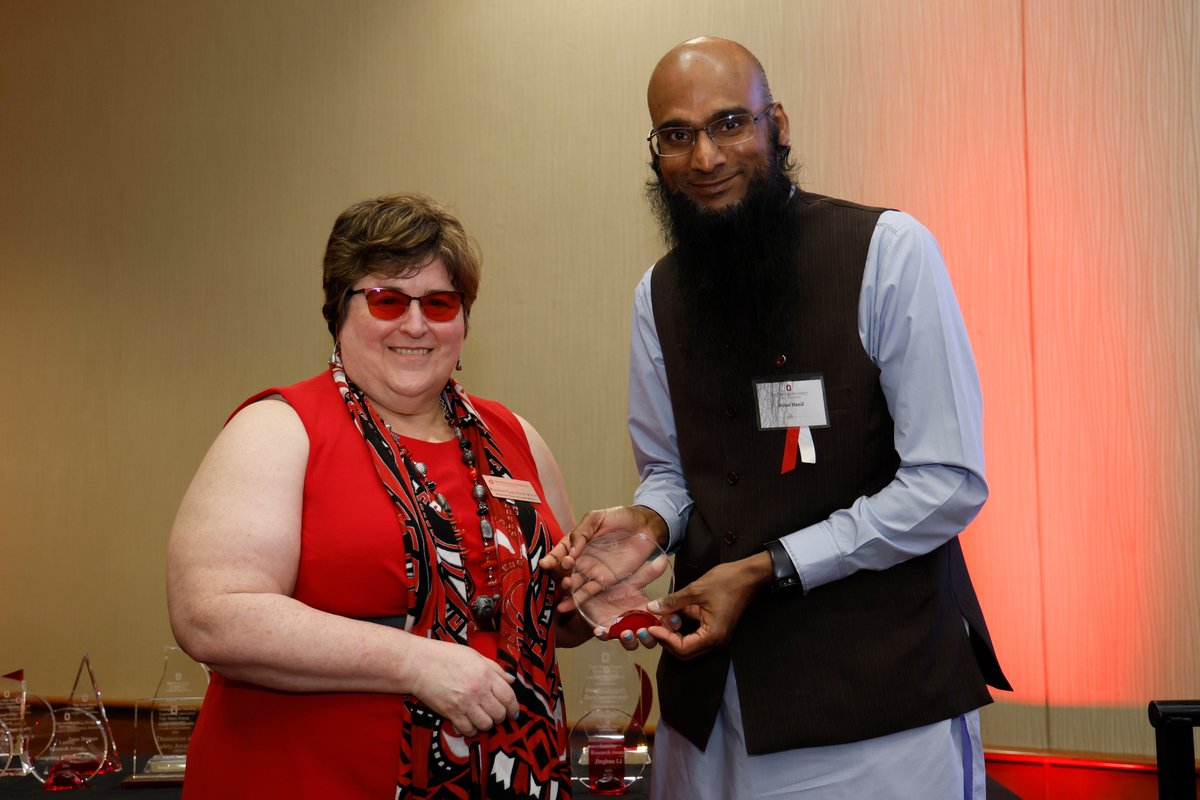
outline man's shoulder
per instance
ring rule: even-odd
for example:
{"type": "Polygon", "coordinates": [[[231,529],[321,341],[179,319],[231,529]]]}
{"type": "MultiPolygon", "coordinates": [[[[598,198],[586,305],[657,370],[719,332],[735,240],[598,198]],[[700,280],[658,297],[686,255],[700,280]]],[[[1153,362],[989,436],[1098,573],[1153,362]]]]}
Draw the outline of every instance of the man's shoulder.
{"type": "Polygon", "coordinates": [[[799,203],[801,208],[807,210],[821,210],[842,211],[847,213],[877,216],[885,211],[894,210],[884,207],[871,206],[843,199],[797,190],[793,200],[799,203]]]}
{"type": "Polygon", "coordinates": [[[801,204],[802,213],[820,214],[823,212],[838,215],[844,220],[873,226],[876,236],[883,236],[883,241],[902,239],[923,240],[933,240],[933,235],[925,225],[910,213],[891,207],[880,207],[867,205],[851,201],[797,190],[795,199],[801,204]]]}

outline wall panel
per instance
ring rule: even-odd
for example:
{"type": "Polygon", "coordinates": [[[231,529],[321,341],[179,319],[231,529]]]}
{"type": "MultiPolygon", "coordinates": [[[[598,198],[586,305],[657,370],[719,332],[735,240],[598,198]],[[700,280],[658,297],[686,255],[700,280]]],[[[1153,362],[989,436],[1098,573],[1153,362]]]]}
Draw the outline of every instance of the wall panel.
{"type": "Polygon", "coordinates": [[[1197,365],[1200,354],[1197,268],[1200,264],[1200,100],[1200,16],[1193,2],[1028,4],[1028,74],[1031,283],[1034,321],[1044,568],[1055,589],[1046,595],[1047,677],[1051,746],[1069,749],[1153,753],[1153,737],[1144,714],[1147,700],[1200,693],[1197,670],[1200,550],[1196,542],[1197,365]]]}

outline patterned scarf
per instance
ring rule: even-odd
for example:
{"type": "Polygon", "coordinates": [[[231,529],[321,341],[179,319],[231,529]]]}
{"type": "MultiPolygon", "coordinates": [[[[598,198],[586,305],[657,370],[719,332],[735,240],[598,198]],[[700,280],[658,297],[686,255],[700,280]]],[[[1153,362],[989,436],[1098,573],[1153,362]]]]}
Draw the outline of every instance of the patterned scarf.
{"type": "MultiPolygon", "coordinates": [[[[561,685],[554,658],[553,632],[555,589],[551,574],[537,568],[537,561],[553,546],[552,535],[534,505],[497,498],[489,492],[486,501],[495,532],[500,600],[497,607],[499,638],[497,662],[517,678],[512,686],[523,711],[517,720],[506,720],[487,733],[466,739],[415,698],[407,699],[397,798],[437,797],[464,800],[570,797],[569,766],[565,759],[565,727],[561,685]]],[[[394,505],[405,547],[408,606],[404,629],[413,634],[467,646],[473,619],[469,603],[475,591],[448,508],[406,458],[372,403],[346,376],[336,349],[330,363],[333,379],[360,434],[368,446],[378,476],[394,505]]],[[[501,450],[460,385],[451,378],[440,396],[451,424],[463,431],[478,459],[476,466],[481,474],[511,478],[501,450]]],[[[459,513],[460,524],[472,524],[472,520],[459,513]]]]}

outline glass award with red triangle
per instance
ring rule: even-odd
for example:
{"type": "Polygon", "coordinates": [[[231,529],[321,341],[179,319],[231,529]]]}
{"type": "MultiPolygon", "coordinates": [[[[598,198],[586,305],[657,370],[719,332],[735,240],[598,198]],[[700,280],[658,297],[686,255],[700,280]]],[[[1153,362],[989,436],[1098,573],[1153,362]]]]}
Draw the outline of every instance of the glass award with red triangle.
{"type": "Polygon", "coordinates": [[[581,715],[569,732],[570,759],[575,779],[584,785],[591,796],[624,796],[640,780],[651,759],[644,729],[652,701],[652,686],[649,676],[641,666],[622,656],[620,650],[610,645],[601,645],[598,656],[588,664],[582,696],[575,706],[581,715]]]}
{"type": "MultiPolygon", "coordinates": [[[[653,699],[652,684],[645,670],[610,645],[600,645],[599,656],[589,663],[581,702],[576,707],[582,712],[569,734],[573,770],[592,795],[624,795],[640,779],[650,759],[644,729],[653,699]]],[[[564,584],[570,590],[577,609],[601,638],[609,640],[665,623],[648,609],[649,604],[666,596],[673,589],[673,572],[669,558],[650,536],[627,531],[609,531],[593,537],[576,558],[573,571],[564,584]]]]}
{"type": "Polygon", "coordinates": [[[97,774],[107,774],[121,771],[122,767],[115,740],[103,703],[101,692],[97,683],[89,655],[84,653],[67,705],[81,710],[98,721],[107,740],[104,756],[97,774]]]}

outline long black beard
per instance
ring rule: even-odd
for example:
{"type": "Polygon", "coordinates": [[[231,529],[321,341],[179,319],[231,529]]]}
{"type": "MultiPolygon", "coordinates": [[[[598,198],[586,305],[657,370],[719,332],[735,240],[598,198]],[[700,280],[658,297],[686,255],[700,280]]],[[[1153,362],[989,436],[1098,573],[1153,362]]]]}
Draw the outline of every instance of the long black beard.
{"type": "Polygon", "coordinates": [[[800,288],[796,262],[799,220],[789,203],[792,181],[773,157],[751,181],[744,199],[729,207],[715,212],[699,205],[685,195],[664,185],[661,178],[648,180],[646,193],[663,235],[679,263],[678,297],[690,326],[684,338],[702,354],[736,351],[784,325],[790,309],[786,298],[795,298],[800,288]]]}

